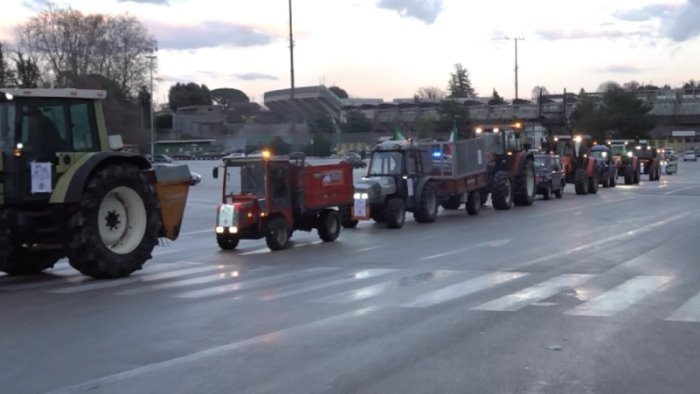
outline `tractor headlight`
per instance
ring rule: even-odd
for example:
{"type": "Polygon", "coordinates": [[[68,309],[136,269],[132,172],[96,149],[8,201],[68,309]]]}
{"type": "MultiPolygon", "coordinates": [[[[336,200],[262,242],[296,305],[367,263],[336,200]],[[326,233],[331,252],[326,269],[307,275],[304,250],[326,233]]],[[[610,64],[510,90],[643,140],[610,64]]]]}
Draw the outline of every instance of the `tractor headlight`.
{"type": "Polygon", "coordinates": [[[234,226],[232,226],[228,228],[230,234],[236,234],[238,232],[238,228],[234,226]]]}
{"type": "Polygon", "coordinates": [[[361,199],[365,199],[365,200],[369,198],[369,197],[368,193],[361,193],[361,199]]]}
{"type": "Polygon", "coordinates": [[[356,192],[353,197],[354,197],[355,200],[366,200],[370,197],[369,196],[367,192],[356,192]]]}
{"type": "Polygon", "coordinates": [[[631,152],[627,152],[627,155],[630,159],[633,155],[633,153],[631,152]]]}
{"type": "Polygon", "coordinates": [[[223,234],[225,230],[224,231],[224,227],[220,226],[217,226],[215,230],[217,234],[223,234]]]}
{"type": "Polygon", "coordinates": [[[361,193],[354,193],[353,198],[357,200],[361,199],[361,193]]]}

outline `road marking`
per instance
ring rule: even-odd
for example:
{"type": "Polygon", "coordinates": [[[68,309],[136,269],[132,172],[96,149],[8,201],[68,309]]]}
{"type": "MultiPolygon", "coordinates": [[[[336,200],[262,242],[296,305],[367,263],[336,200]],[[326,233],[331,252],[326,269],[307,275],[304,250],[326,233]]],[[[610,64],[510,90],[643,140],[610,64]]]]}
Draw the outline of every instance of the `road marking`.
{"type": "Polygon", "coordinates": [[[129,284],[146,282],[162,280],[175,278],[181,276],[215,270],[224,268],[224,266],[200,266],[195,267],[160,273],[151,274],[107,281],[90,281],[86,284],[75,286],[65,287],[50,291],[51,293],[66,294],[70,294],[94,290],[116,287],[129,284]]]}
{"type": "Polygon", "coordinates": [[[400,306],[406,307],[423,308],[428,307],[449,301],[475,293],[528,275],[527,273],[515,272],[494,272],[475,278],[464,281],[433,291],[421,295],[409,301],[403,302],[400,306]]]}
{"type": "MultiPolygon", "coordinates": [[[[243,256],[259,254],[266,253],[271,253],[271,250],[267,247],[263,247],[265,248],[261,248],[241,253],[238,253],[239,256],[243,256]]],[[[291,244],[293,248],[304,247],[320,244],[324,242],[321,240],[317,240],[315,241],[303,242],[291,244]]]]}
{"type": "Polygon", "coordinates": [[[498,247],[503,246],[511,242],[511,239],[501,239],[503,240],[488,241],[475,244],[468,247],[457,249],[451,251],[433,255],[421,258],[421,260],[430,260],[434,259],[448,256],[480,248],[485,247],[498,247]]]}
{"type": "Polygon", "coordinates": [[[627,197],[589,204],[578,205],[574,207],[558,209],[556,210],[549,210],[543,213],[538,214],[530,216],[533,218],[544,217],[544,216],[555,215],[564,212],[575,210],[584,210],[588,208],[609,204],[626,201],[633,200],[638,197],[627,197]]]}
{"type": "Polygon", "coordinates": [[[584,316],[613,316],[631,306],[650,294],[670,281],[672,277],[664,276],[638,276],[566,312],[567,315],[584,316]]]}
{"type": "Polygon", "coordinates": [[[425,283],[430,281],[443,279],[463,271],[443,270],[434,270],[436,271],[425,272],[408,277],[404,277],[394,280],[382,282],[377,284],[356,289],[320,298],[312,301],[313,302],[329,303],[340,304],[353,302],[370,298],[377,296],[387,291],[412,285],[425,283]]]}
{"type": "Polygon", "coordinates": [[[663,193],[665,195],[670,195],[674,193],[697,188],[700,188],[700,186],[699,184],[695,184],[695,185],[673,190],[663,193]]]}
{"type": "Polygon", "coordinates": [[[578,286],[593,277],[595,275],[583,274],[564,274],[519,291],[472,308],[478,310],[501,311],[516,311],[534,303],[536,303],[548,298],[568,288],[578,286]]]}
{"type": "Polygon", "coordinates": [[[213,227],[205,229],[190,231],[188,232],[180,233],[179,236],[186,236],[199,234],[208,233],[215,234],[215,230],[214,227],[213,227]]]}
{"type": "Polygon", "coordinates": [[[665,320],[675,321],[696,322],[700,322],[700,292],[685,303],[670,316],[665,320]]]}
{"type": "Polygon", "coordinates": [[[304,269],[262,278],[255,279],[213,287],[198,290],[194,290],[176,294],[175,297],[180,298],[195,299],[235,292],[257,286],[264,285],[289,280],[294,280],[320,273],[324,273],[339,270],[339,268],[331,267],[316,267],[314,268],[304,269]]]}
{"type": "Polygon", "coordinates": [[[286,288],[277,289],[274,293],[261,297],[260,299],[265,301],[278,299],[322,289],[347,283],[360,281],[371,278],[388,274],[393,272],[400,271],[397,269],[390,269],[374,268],[356,272],[346,277],[324,282],[313,284],[306,286],[300,287],[296,285],[286,286],[291,290],[283,290],[286,288]]]}
{"type": "Polygon", "coordinates": [[[382,246],[383,245],[378,245],[376,246],[368,247],[356,250],[359,252],[365,252],[381,248],[382,246]]]}
{"type": "Polygon", "coordinates": [[[322,319],[275,331],[269,333],[219,346],[158,362],[144,365],[139,367],[53,391],[46,394],[66,394],[93,390],[97,387],[102,387],[106,385],[133,378],[153,372],[165,370],[231,352],[238,351],[247,347],[262,344],[269,345],[299,335],[306,337],[310,335],[308,331],[349,320],[355,320],[380,310],[376,307],[368,307],[332,316],[322,319]]]}

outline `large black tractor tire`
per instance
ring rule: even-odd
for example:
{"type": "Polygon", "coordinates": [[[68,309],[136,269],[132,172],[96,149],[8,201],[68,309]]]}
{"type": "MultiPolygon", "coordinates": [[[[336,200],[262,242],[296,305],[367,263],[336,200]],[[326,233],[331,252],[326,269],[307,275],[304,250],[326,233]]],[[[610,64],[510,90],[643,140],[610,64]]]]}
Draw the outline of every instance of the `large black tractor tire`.
{"type": "Polygon", "coordinates": [[[265,237],[267,246],[273,251],[277,251],[286,249],[289,241],[289,233],[286,221],[283,217],[273,217],[266,222],[265,227],[265,237]]]}
{"type": "Polygon", "coordinates": [[[513,201],[516,206],[528,206],[532,205],[536,197],[536,183],[534,161],[530,157],[526,162],[522,172],[519,176],[515,178],[514,198],[513,201]]]}
{"type": "Polygon", "coordinates": [[[580,195],[584,195],[588,193],[589,179],[587,175],[587,171],[582,168],[576,170],[574,180],[575,186],[575,190],[576,194],[580,195]]]}
{"type": "Polygon", "coordinates": [[[454,195],[447,198],[449,199],[441,203],[442,208],[446,210],[455,210],[459,209],[462,203],[461,200],[462,195],[454,195]]]}
{"type": "Polygon", "coordinates": [[[598,191],[599,186],[599,182],[598,173],[594,172],[593,176],[589,178],[589,182],[588,193],[592,194],[596,194],[598,191]]]}
{"type": "Polygon", "coordinates": [[[223,250],[232,250],[236,248],[239,244],[239,240],[238,236],[233,235],[229,234],[217,234],[216,238],[218,246],[223,250]]]}
{"type": "Polygon", "coordinates": [[[554,194],[557,199],[561,199],[563,197],[563,193],[565,186],[565,182],[566,181],[562,180],[558,189],[554,191],[554,194]]]}
{"type": "Polygon", "coordinates": [[[425,183],[419,200],[414,213],[414,220],[419,223],[428,223],[435,222],[438,212],[438,202],[437,191],[433,182],[429,181],[425,183]]]}
{"type": "Polygon", "coordinates": [[[494,209],[499,210],[507,210],[512,208],[513,204],[513,183],[508,172],[504,171],[498,171],[494,176],[491,186],[491,198],[494,209]]]}
{"type": "Polygon", "coordinates": [[[341,217],[341,221],[342,227],[347,228],[355,228],[359,224],[359,220],[353,219],[352,218],[351,209],[349,208],[344,208],[346,207],[342,208],[341,209],[340,213],[341,217]]]}
{"type": "Polygon", "coordinates": [[[113,278],[124,277],[141,268],[146,261],[151,258],[152,251],[157,244],[161,225],[160,207],[153,187],[137,166],[121,164],[108,166],[101,169],[90,178],[85,187],[77,210],[67,222],[65,248],[70,265],[85,275],[95,278],[113,278]]]}
{"type": "Polygon", "coordinates": [[[335,241],[338,237],[340,233],[341,226],[341,222],[340,215],[334,210],[330,209],[326,209],[321,213],[319,217],[318,234],[321,239],[325,242],[331,242],[335,241]]]}
{"type": "Polygon", "coordinates": [[[481,198],[479,189],[468,193],[468,197],[466,205],[466,210],[469,215],[473,216],[478,214],[480,210],[481,206],[481,198]]]}
{"type": "Polygon", "coordinates": [[[398,229],[404,226],[405,218],[405,205],[404,201],[399,198],[392,198],[387,202],[385,210],[385,221],[388,228],[394,229],[398,229]]]}

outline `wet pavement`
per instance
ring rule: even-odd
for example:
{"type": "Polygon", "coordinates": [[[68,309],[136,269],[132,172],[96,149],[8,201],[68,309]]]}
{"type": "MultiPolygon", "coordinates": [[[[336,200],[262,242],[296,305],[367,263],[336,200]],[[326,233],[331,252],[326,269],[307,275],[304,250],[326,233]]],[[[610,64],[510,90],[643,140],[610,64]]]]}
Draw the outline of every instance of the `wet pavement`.
{"type": "Polygon", "coordinates": [[[263,241],[242,241],[236,251],[220,252],[213,237],[214,214],[220,191],[210,172],[214,162],[191,162],[192,169],[204,175],[202,184],[192,187],[181,239],[158,249],[142,271],[122,280],[96,281],[81,276],[63,261],[41,276],[17,278],[0,276],[0,319],[4,327],[0,342],[0,393],[320,393],[692,393],[700,384],[700,164],[679,162],[679,173],[654,182],[599,190],[598,195],[576,196],[569,184],[564,197],[502,212],[487,208],[474,218],[462,210],[441,212],[435,224],[418,224],[409,218],[402,230],[389,230],[368,221],[342,233],[337,243],[321,243],[316,233],[295,232],[290,250],[271,253],[263,241]]]}

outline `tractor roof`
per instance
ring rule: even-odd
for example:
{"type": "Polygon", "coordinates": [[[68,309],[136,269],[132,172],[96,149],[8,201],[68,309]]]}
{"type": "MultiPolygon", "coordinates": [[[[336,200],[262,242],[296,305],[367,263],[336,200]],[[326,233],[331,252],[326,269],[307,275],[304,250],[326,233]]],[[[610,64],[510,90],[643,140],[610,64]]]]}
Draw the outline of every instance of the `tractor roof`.
{"type": "Polygon", "coordinates": [[[591,151],[597,151],[606,152],[610,150],[607,146],[603,145],[596,145],[592,147],[591,146],[591,151]]]}
{"type": "Polygon", "coordinates": [[[0,88],[0,93],[4,94],[8,100],[14,97],[28,97],[51,98],[68,98],[91,99],[102,99],[106,98],[106,91],[102,90],[72,89],[68,88],[64,89],[33,89],[11,88],[0,88]]]}
{"type": "Polygon", "coordinates": [[[413,146],[411,142],[407,140],[389,140],[380,143],[376,145],[375,150],[404,150],[409,148],[413,146]]]}

